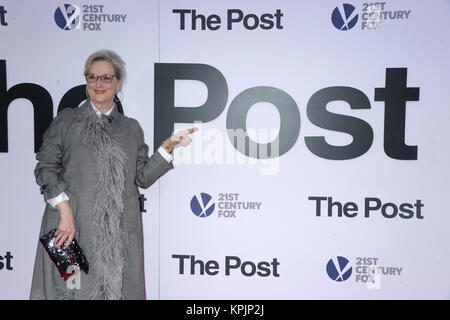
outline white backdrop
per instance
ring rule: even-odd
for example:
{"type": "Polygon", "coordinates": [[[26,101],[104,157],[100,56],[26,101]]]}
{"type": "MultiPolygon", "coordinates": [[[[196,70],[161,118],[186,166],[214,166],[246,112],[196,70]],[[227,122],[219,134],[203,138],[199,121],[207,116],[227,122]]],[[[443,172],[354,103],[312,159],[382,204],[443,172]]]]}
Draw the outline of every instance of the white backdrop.
{"type": "MultiPolygon", "coordinates": [[[[62,1],[3,1],[5,25],[0,25],[0,60],[6,60],[8,89],[19,83],[34,83],[44,87],[52,96],[54,116],[64,92],[83,83],[82,71],[85,58],[96,49],[107,48],[117,51],[127,63],[128,79],[124,88],[124,114],[138,119],[144,129],[147,142],[153,148],[155,107],[164,112],[174,106],[163,104],[154,106],[154,95],[165,95],[154,91],[154,81],[162,81],[161,74],[154,74],[154,64],[179,64],[179,71],[194,70],[199,63],[217,69],[226,80],[227,101],[222,112],[211,121],[195,124],[201,129],[194,134],[191,147],[176,150],[176,168],[145,192],[147,200],[144,218],[147,298],[152,299],[444,299],[450,298],[449,217],[446,200],[450,190],[448,164],[450,154],[446,145],[449,137],[450,65],[449,59],[450,1],[389,1],[370,6],[363,1],[340,2],[258,1],[135,1],[125,4],[121,1],[70,2],[82,9],[101,10],[105,13],[125,15],[124,22],[103,22],[100,31],[59,29],[53,15],[62,1]],[[284,92],[295,102],[300,118],[298,138],[287,152],[271,160],[257,160],[243,155],[234,148],[226,135],[227,118],[233,99],[238,109],[246,106],[237,98],[244,90],[260,86],[277,88],[272,95],[284,92]],[[312,113],[317,106],[312,99],[320,89],[337,86],[357,89],[367,97],[370,107],[352,110],[346,101],[338,100],[327,103],[327,111],[364,120],[373,130],[373,141],[366,152],[349,160],[331,160],[318,156],[307,147],[305,137],[323,136],[329,145],[344,146],[353,143],[352,135],[319,127],[306,112],[309,103],[312,113]],[[418,101],[406,101],[405,138],[395,137],[400,144],[417,147],[417,159],[403,160],[390,158],[385,151],[385,102],[375,99],[375,88],[385,88],[387,69],[407,68],[406,88],[419,88],[418,101]],[[308,197],[329,197],[347,207],[349,216],[338,216],[339,204],[333,204],[329,218],[327,200],[322,203],[321,216],[317,216],[316,202],[308,197]],[[378,208],[365,217],[366,198],[378,198],[386,206],[385,217],[378,208]],[[227,12],[240,9],[246,17],[227,28],[227,12]],[[181,15],[176,9],[196,10],[196,29],[192,29],[192,10],[184,15],[185,28],[181,31],[181,15]],[[414,211],[407,220],[392,210],[405,203],[402,208],[414,211]],[[344,16],[349,30],[340,30],[339,16],[344,16]],[[256,17],[264,16],[265,22],[251,30],[256,17]],[[213,28],[201,30],[202,14],[213,28]],[[202,218],[202,210],[212,214],[202,218]],[[368,30],[363,23],[377,28],[368,30]]],[[[34,179],[33,121],[31,103],[24,99],[16,99],[8,107],[9,152],[0,153],[0,268],[0,299],[27,299],[29,291],[37,237],[44,204],[34,179]]],[[[252,139],[266,144],[275,138],[283,120],[277,108],[269,102],[259,102],[251,107],[244,121],[252,139]]],[[[197,107],[219,94],[193,76],[193,81],[175,81],[174,107],[197,107]]],[[[175,123],[175,129],[191,127],[193,120],[175,123]]],[[[350,126],[347,118],[337,121],[345,130],[350,126]]],[[[401,95],[400,89],[392,89],[388,94],[401,95]]],[[[295,119],[295,112],[288,111],[288,119],[295,119]]],[[[389,107],[401,108],[401,102],[397,101],[389,107]]],[[[202,109],[199,119],[211,110],[202,109]]],[[[288,132],[295,135],[295,127],[288,132]]]]}
{"type": "MultiPolygon", "coordinates": [[[[116,51],[124,59],[129,76],[123,88],[123,99],[124,113],[128,116],[138,119],[144,130],[147,143],[153,147],[153,73],[154,63],[158,61],[158,1],[133,1],[133,5],[124,5],[124,1],[78,1],[69,3],[80,7],[82,17],[86,14],[83,10],[95,10],[91,5],[103,6],[102,14],[126,15],[125,22],[101,22],[101,31],[84,30],[81,21],[81,29],[63,30],[58,27],[54,18],[55,10],[66,2],[56,1],[3,1],[0,5],[5,7],[7,27],[0,27],[0,36],[2,44],[0,48],[0,59],[7,61],[7,88],[19,83],[30,82],[42,86],[49,92],[53,100],[53,110],[55,116],[61,98],[71,88],[85,83],[83,75],[85,61],[91,52],[105,48],[116,51]]],[[[33,142],[33,123],[31,103],[24,99],[17,99],[8,107],[9,143],[9,152],[0,154],[1,181],[0,228],[0,255],[5,255],[7,251],[11,252],[13,270],[0,270],[0,281],[4,289],[0,289],[0,299],[28,299],[40,223],[44,208],[44,202],[34,178],[33,171],[36,163],[33,142]]],[[[158,193],[159,185],[155,184],[151,189],[143,191],[147,199],[146,204],[147,212],[143,214],[145,233],[146,286],[148,298],[157,298],[158,266],[158,193]]]]}

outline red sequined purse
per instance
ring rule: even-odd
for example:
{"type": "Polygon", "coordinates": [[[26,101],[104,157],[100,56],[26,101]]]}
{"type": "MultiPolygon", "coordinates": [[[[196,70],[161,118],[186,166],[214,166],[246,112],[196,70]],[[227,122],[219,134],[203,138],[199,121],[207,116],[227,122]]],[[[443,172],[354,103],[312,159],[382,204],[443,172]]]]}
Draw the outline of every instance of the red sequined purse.
{"type": "Polygon", "coordinates": [[[89,263],[84,255],[82,250],[75,239],[71,243],[68,248],[64,248],[66,242],[58,248],[56,247],[55,238],[54,232],[58,229],[53,229],[41,237],[40,240],[51,259],[54,263],[62,277],[66,280],[80,269],[84,271],[87,275],[89,271],[89,263]]]}

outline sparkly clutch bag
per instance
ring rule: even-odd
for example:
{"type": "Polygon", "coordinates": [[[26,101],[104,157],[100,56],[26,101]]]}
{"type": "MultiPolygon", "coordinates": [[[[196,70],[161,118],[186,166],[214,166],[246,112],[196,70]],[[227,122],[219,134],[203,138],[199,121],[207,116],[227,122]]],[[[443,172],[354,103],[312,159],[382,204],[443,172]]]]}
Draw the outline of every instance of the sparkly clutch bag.
{"type": "Polygon", "coordinates": [[[58,248],[56,247],[55,238],[54,232],[58,229],[53,229],[41,237],[40,240],[51,259],[53,261],[64,280],[66,280],[80,269],[84,271],[87,275],[89,270],[89,264],[80,247],[75,239],[71,243],[68,248],[63,248],[66,242],[58,248]]]}

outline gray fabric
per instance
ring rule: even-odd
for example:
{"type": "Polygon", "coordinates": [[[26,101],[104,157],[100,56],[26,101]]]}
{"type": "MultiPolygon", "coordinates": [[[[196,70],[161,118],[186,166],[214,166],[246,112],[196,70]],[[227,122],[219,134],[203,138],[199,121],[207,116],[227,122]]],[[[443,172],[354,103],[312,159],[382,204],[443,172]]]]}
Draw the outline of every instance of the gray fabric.
{"type": "MultiPolygon", "coordinates": [[[[87,101],[82,107],[74,109],[65,109],[61,111],[44,134],[42,147],[36,155],[38,161],[35,171],[36,180],[40,187],[45,200],[53,198],[63,191],[70,197],[69,202],[74,213],[76,230],[75,236],[92,267],[88,275],[81,273],[81,289],[69,289],[40,243],[38,242],[30,296],[30,299],[145,299],[142,222],[139,207],[137,186],[147,188],[173,167],[157,152],[148,158],[149,147],[145,144],[142,129],[136,120],[122,116],[115,107],[110,116],[109,131],[112,135],[113,139],[107,143],[110,151],[117,147],[125,154],[123,177],[108,174],[111,169],[117,173],[122,170],[120,153],[114,157],[107,151],[108,159],[114,162],[102,167],[103,160],[98,160],[99,153],[93,140],[86,141],[87,129],[82,135],[79,128],[92,110],[91,106],[87,101]],[[111,211],[111,205],[108,201],[115,201],[119,198],[123,200],[123,211],[119,200],[113,205],[119,205],[116,213],[119,225],[111,242],[99,242],[105,235],[105,229],[99,226],[108,219],[100,212],[111,211]],[[123,252],[123,263],[114,260],[116,256],[120,257],[123,252]],[[124,240],[117,246],[118,238],[124,240]],[[118,264],[107,267],[113,262],[118,264]],[[104,190],[109,185],[107,192],[104,190]]],[[[59,225],[59,212],[47,203],[42,220],[40,236],[59,225]]]]}
{"type": "Polygon", "coordinates": [[[92,269],[97,275],[94,281],[94,287],[90,298],[113,300],[122,299],[122,283],[125,258],[126,235],[120,226],[120,222],[124,209],[123,193],[126,170],[126,156],[112,135],[112,127],[109,121],[109,117],[104,116],[100,118],[91,108],[92,112],[87,112],[77,126],[76,131],[83,144],[92,148],[96,157],[98,180],[96,191],[97,196],[93,213],[93,228],[98,231],[93,234],[93,250],[95,254],[92,263],[92,269]]]}

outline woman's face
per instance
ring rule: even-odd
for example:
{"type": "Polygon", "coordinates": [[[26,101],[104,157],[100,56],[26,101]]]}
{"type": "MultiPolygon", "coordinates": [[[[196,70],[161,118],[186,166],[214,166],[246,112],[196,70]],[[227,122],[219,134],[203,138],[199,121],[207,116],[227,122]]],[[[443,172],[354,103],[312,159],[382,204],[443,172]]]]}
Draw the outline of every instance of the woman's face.
{"type": "Polygon", "coordinates": [[[116,75],[113,68],[112,64],[106,61],[94,61],[91,65],[88,71],[88,75],[96,75],[99,77],[106,75],[114,75],[111,82],[108,83],[99,78],[94,82],[87,82],[86,86],[90,99],[93,104],[99,108],[105,108],[109,109],[112,106],[115,93],[120,90],[121,85],[121,81],[117,79],[116,75]]]}

